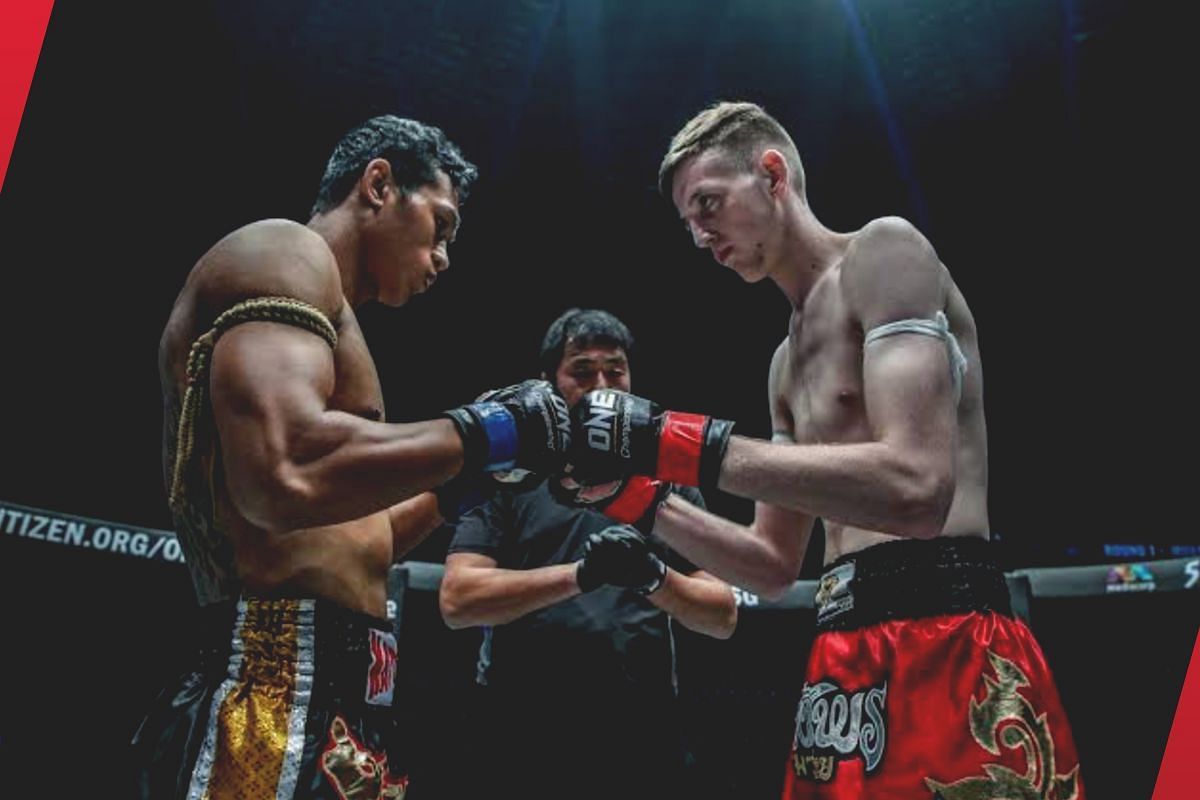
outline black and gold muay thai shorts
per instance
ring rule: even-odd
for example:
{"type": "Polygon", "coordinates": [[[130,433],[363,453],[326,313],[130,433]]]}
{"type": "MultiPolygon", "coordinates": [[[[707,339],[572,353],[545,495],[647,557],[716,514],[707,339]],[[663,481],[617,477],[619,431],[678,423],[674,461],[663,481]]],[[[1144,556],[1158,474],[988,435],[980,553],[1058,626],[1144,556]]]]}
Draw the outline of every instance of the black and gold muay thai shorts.
{"type": "Polygon", "coordinates": [[[348,800],[402,799],[409,781],[399,754],[397,724],[392,707],[396,670],[396,641],[389,622],[359,614],[321,600],[244,598],[238,602],[206,610],[197,665],[161,693],[134,738],[139,797],[155,799],[223,800],[229,798],[308,798],[348,800]]]}

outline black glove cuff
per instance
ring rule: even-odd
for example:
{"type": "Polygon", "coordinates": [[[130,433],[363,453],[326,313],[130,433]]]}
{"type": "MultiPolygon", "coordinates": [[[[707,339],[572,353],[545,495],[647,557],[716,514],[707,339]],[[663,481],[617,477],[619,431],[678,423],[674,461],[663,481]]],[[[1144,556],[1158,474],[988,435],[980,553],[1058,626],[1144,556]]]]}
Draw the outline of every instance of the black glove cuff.
{"type": "Polygon", "coordinates": [[[460,407],[445,411],[440,416],[448,418],[453,422],[457,431],[462,439],[464,463],[460,473],[468,472],[473,473],[480,471],[486,465],[489,448],[487,434],[479,420],[464,407],[460,407]]]}
{"type": "Polygon", "coordinates": [[[665,582],[667,571],[665,563],[654,554],[650,552],[649,557],[657,572],[656,576],[649,582],[636,589],[642,596],[647,596],[660,589],[665,582]]]}
{"type": "Polygon", "coordinates": [[[705,427],[699,470],[699,483],[701,489],[715,489],[719,480],[720,470],[734,426],[734,421],[710,418],[705,427]]]}
{"type": "Polygon", "coordinates": [[[577,567],[575,575],[576,582],[580,589],[581,593],[587,593],[603,585],[602,581],[597,580],[592,571],[588,569],[588,563],[586,558],[577,562],[577,567]]]}

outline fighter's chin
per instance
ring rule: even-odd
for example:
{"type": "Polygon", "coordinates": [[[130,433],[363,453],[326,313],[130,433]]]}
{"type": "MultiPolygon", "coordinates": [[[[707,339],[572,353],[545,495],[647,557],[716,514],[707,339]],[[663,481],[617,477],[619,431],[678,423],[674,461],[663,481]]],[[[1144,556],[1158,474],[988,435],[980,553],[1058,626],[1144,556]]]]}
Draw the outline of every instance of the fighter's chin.
{"type": "Polygon", "coordinates": [[[718,264],[738,275],[745,282],[752,283],[762,278],[752,266],[747,266],[731,246],[724,251],[713,254],[718,264]]]}
{"type": "Polygon", "coordinates": [[[754,284],[760,281],[767,275],[761,265],[756,265],[752,267],[740,266],[732,264],[728,267],[746,283],[754,284]]]}
{"type": "Polygon", "coordinates": [[[387,293],[380,293],[377,299],[383,305],[390,307],[400,307],[406,304],[416,292],[405,290],[400,290],[387,293]]]}
{"type": "Polygon", "coordinates": [[[756,257],[748,263],[743,262],[736,265],[734,269],[745,283],[757,283],[771,276],[773,271],[771,263],[762,254],[755,254],[756,257]]]}

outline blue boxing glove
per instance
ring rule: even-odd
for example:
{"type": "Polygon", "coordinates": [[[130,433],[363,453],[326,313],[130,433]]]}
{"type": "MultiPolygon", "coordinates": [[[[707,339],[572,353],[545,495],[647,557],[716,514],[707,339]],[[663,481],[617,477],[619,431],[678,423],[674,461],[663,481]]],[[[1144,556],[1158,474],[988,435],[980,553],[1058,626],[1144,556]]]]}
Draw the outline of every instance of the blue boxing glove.
{"type": "Polygon", "coordinates": [[[474,403],[446,411],[443,415],[451,419],[463,440],[464,464],[461,473],[527,471],[544,475],[553,474],[561,471],[571,440],[570,416],[566,403],[549,382],[542,380],[528,380],[518,384],[485,393],[474,403]]]}

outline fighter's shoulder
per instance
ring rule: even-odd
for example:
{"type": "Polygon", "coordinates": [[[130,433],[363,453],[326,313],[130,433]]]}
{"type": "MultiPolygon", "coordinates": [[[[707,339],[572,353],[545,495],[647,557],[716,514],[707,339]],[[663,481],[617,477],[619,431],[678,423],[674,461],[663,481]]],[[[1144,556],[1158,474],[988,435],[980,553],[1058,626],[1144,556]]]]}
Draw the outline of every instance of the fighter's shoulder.
{"type": "Polygon", "coordinates": [[[225,238],[232,241],[241,241],[250,240],[261,241],[265,240],[277,243],[280,247],[290,245],[302,247],[307,244],[314,246],[325,243],[322,237],[310,228],[294,220],[283,218],[267,218],[248,223],[228,234],[225,238]]]}
{"type": "Polygon", "coordinates": [[[896,216],[885,216],[870,221],[855,234],[851,250],[854,257],[848,263],[855,266],[865,262],[870,263],[882,258],[889,260],[908,257],[926,261],[930,259],[937,261],[932,245],[916,226],[904,218],[896,216]]]}
{"type": "Polygon", "coordinates": [[[883,217],[870,222],[856,233],[840,268],[840,284],[845,297],[853,308],[900,292],[924,294],[928,290],[940,294],[944,270],[930,242],[913,224],[899,217],[883,217]]]}
{"type": "Polygon", "coordinates": [[[216,309],[226,308],[242,300],[271,296],[289,297],[313,305],[335,321],[340,317],[344,301],[336,260],[326,241],[314,231],[294,221],[282,219],[267,219],[248,224],[228,234],[209,250],[202,259],[200,294],[216,309]]]}

